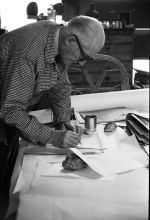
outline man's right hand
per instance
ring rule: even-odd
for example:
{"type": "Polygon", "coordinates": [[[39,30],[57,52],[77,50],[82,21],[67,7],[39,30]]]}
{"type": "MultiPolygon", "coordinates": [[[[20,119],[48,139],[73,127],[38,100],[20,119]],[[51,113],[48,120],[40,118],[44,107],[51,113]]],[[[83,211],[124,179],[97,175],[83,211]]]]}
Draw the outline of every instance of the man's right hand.
{"type": "Polygon", "coordinates": [[[64,148],[73,148],[77,147],[77,146],[80,142],[80,136],[76,133],[71,131],[67,131],[65,136],[64,139],[64,148]]]}
{"type": "Polygon", "coordinates": [[[48,142],[49,143],[53,144],[55,147],[67,149],[65,148],[73,148],[77,147],[77,146],[80,142],[80,137],[77,133],[70,131],[55,130],[52,135],[48,142]]]}

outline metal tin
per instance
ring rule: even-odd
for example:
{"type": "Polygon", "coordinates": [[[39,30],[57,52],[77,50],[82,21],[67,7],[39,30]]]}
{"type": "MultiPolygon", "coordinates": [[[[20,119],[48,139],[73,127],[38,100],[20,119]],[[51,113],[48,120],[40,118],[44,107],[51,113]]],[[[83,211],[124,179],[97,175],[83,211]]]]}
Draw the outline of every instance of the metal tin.
{"type": "Polygon", "coordinates": [[[85,129],[90,132],[92,132],[96,131],[97,122],[97,118],[96,115],[88,115],[86,116],[85,117],[85,129]]]}
{"type": "Polygon", "coordinates": [[[114,20],[112,23],[112,28],[116,28],[116,22],[114,20]]]}
{"type": "Polygon", "coordinates": [[[121,20],[120,23],[120,28],[124,27],[123,26],[121,20]]]}
{"type": "Polygon", "coordinates": [[[117,29],[120,28],[120,22],[118,21],[116,21],[116,27],[117,29]]]}

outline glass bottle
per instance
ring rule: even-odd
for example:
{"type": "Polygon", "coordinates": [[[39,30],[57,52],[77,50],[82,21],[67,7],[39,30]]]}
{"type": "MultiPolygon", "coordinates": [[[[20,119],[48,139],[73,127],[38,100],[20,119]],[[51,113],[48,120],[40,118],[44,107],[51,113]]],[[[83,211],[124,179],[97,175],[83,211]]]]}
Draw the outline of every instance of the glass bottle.
{"type": "Polygon", "coordinates": [[[50,8],[46,9],[48,10],[47,15],[47,20],[49,20],[55,22],[56,22],[56,10],[54,10],[53,5],[50,5],[50,8]]]}

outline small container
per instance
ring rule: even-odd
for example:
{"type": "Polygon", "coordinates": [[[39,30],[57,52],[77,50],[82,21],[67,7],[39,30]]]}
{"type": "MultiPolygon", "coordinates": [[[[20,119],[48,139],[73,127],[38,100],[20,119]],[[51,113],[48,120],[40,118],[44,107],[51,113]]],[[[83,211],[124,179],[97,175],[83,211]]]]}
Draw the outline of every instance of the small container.
{"type": "Polygon", "coordinates": [[[96,131],[97,123],[97,119],[96,115],[88,115],[86,116],[85,117],[85,128],[88,132],[92,132],[96,131]]]}
{"type": "Polygon", "coordinates": [[[106,28],[110,28],[110,22],[108,21],[106,21],[106,28]]]}
{"type": "Polygon", "coordinates": [[[56,10],[54,10],[53,6],[51,3],[50,8],[47,9],[47,20],[51,21],[56,22],[56,10]]]}
{"type": "Polygon", "coordinates": [[[116,28],[116,22],[114,20],[112,23],[112,28],[116,28]]]}
{"type": "Polygon", "coordinates": [[[116,21],[116,28],[119,29],[120,27],[120,22],[118,21],[116,21]]]}
{"type": "Polygon", "coordinates": [[[124,27],[123,26],[121,20],[120,23],[120,28],[124,27]]]}

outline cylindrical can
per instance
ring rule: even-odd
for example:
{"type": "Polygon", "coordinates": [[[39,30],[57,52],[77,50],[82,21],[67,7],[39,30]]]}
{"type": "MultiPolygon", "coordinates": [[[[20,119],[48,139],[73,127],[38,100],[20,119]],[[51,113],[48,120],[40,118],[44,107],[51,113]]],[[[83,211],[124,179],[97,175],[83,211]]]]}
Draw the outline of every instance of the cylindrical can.
{"type": "Polygon", "coordinates": [[[96,131],[97,122],[97,118],[96,115],[88,115],[86,116],[85,117],[85,129],[90,132],[92,132],[96,131]]]}
{"type": "Polygon", "coordinates": [[[122,22],[120,20],[120,28],[122,28],[122,22]]]}
{"type": "Polygon", "coordinates": [[[118,29],[120,26],[120,22],[118,21],[116,21],[116,28],[118,29]]]}
{"type": "Polygon", "coordinates": [[[112,23],[112,28],[116,28],[116,22],[114,20],[112,23]]]}

